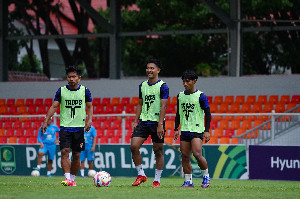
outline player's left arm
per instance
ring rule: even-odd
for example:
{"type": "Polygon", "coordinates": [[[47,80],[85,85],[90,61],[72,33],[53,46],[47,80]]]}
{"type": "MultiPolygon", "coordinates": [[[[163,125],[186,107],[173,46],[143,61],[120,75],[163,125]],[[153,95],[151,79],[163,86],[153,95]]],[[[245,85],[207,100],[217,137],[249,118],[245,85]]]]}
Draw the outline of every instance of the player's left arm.
{"type": "Polygon", "coordinates": [[[164,130],[163,125],[165,117],[168,104],[169,93],[169,89],[167,85],[167,84],[164,83],[161,87],[160,91],[161,105],[160,115],[158,124],[157,133],[158,137],[161,139],[162,139],[164,134],[164,130]]]}
{"type": "Polygon", "coordinates": [[[207,97],[204,93],[201,93],[199,101],[200,101],[200,105],[203,110],[204,110],[205,116],[205,126],[204,135],[203,135],[205,139],[205,140],[207,143],[210,139],[209,129],[210,129],[211,116],[210,109],[207,97]]]}
{"type": "Polygon", "coordinates": [[[85,93],[85,99],[87,111],[87,120],[85,126],[85,132],[88,132],[90,129],[92,125],[93,108],[92,102],[92,98],[91,93],[88,88],[86,88],[85,93]]]}

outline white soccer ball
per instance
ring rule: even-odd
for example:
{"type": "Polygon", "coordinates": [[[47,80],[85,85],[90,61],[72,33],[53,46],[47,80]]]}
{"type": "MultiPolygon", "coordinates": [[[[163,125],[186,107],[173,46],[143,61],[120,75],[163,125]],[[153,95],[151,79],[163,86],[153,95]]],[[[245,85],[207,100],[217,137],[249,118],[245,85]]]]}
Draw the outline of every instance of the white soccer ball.
{"type": "Polygon", "coordinates": [[[38,177],[40,176],[40,172],[38,170],[34,170],[31,172],[31,176],[38,177]]]}
{"type": "Polygon", "coordinates": [[[111,182],[111,178],[110,174],[104,171],[100,171],[99,173],[98,171],[94,177],[94,183],[96,187],[107,187],[109,186],[111,182]]]}
{"type": "Polygon", "coordinates": [[[90,177],[94,177],[97,172],[94,170],[89,170],[88,173],[89,178],[90,177]]]}

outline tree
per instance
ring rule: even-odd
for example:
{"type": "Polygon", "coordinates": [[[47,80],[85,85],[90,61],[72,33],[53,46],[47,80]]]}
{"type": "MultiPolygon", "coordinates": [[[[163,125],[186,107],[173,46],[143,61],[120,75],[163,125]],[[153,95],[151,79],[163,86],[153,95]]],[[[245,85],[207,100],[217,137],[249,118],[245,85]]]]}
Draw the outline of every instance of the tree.
{"type": "MultiPolygon", "coordinates": [[[[86,12],[86,11],[77,6],[74,1],[70,0],[68,1],[72,10],[74,15],[74,19],[69,18],[63,14],[63,4],[54,0],[34,0],[30,1],[16,0],[10,0],[9,4],[15,4],[15,9],[9,13],[15,16],[16,19],[25,25],[27,34],[40,35],[58,35],[64,33],[64,28],[61,23],[61,19],[63,18],[71,23],[78,28],[78,33],[89,33],[88,28],[88,21],[90,18],[86,12]],[[53,20],[57,20],[61,26],[56,27],[53,20]],[[55,18],[50,17],[54,14],[55,18]],[[43,25],[45,29],[41,29],[43,25]]],[[[95,71],[94,58],[91,56],[89,43],[87,38],[79,38],[81,39],[76,39],[74,52],[69,52],[65,39],[55,39],[55,41],[60,50],[65,66],[76,65],[83,63],[85,64],[87,71],[89,77],[96,77],[97,75],[95,71]]],[[[38,39],[44,72],[49,78],[50,76],[48,47],[48,39],[38,39]]],[[[27,47],[27,50],[29,57],[33,57],[32,49],[27,47]]],[[[91,0],[87,0],[87,3],[91,4],[91,0]]]]}

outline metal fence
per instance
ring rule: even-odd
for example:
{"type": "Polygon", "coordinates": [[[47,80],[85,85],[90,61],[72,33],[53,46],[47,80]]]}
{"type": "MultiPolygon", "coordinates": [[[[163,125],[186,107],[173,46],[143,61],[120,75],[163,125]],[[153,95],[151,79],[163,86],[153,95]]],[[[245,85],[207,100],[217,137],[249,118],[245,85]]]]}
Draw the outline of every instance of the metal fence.
{"type": "MultiPolygon", "coordinates": [[[[244,117],[251,116],[267,116],[271,118],[266,121],[251,129],[246,130],[243,134],[233,136],[239,138],[239,144],[244,144],[248,147],[250,145],[255,145],[264,143],[268,141],[273,145],[275,139],[279,136],[295,126],[300,125],[300,115],[299,111],[300,107],[300,103],[297,106],[283,113],[275,113],[274,109],[271,113],[212,113],[212,117],[216,116],[220,116],[224,117],[229,116],[246,116],[244,117]]],[[[120,114],[94,114],[93,117],[98,119],[102,117],[104,118],[109,117],[121,117],[122,138],[121,143],[125,144],[126,129],[125,126],[126,119],[129,117],[134,117],[136,114],[129,114],[124,111],[120,114]]],[[[42,118],[46,115],[0,115],[0,119],[3,118],[42,118]]],[[[54,118],[54,124],[57,124],[57,119],[58,121],[60,115],[56,114],[52,117],[54,118]]],[[[168,114],[165,116],[175,116],[175,114],[168,114]]]]}

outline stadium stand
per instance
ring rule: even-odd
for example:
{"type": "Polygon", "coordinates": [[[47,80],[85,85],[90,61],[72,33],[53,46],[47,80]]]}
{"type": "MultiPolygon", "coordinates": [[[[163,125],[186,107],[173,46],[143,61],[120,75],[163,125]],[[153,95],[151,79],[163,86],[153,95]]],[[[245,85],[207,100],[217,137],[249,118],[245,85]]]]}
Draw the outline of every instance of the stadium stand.
{"type": "MultiPolygon", "coordinates": [[[[5,118],[1,118],[0,123],[0,140],[1,144],[6,143],[33,144],[37,143],[36,136],[43,120],[38,118],[22,117],[27,115],[46,114],[47,110],[52,104],[53,98],[29,98],[25,99],[19,98],[16,99],[11,98],[7,99],[0,99],[0,115],[18,115],[21,117],[5,118]]],[[[300,95],[253,95],[245,96],[241,95],[235,96],[230,95],[228,96],[208,96],[209,101],[211,102],[210,107],[212,113],[270,113],[273,109],[276,112],[284,112],[293,108],[300,103],[300,95]]],[[[270,122],[265,125],[263,123],[270,120],[270,116],[213,116],[210,126],[211,141],[206,144],[238,144],[238,139],[233,136],[241,135],[260,125],[259,130],[269,130],[271,127],[270,122]]],[[[94,114],[108,114],[121,113],[124,109],[126,113],[135,113],[135,109],[139,101],[139,97],[106,97],[104,98],[94,98],[93,102],[94,106],[94,114]]],[[[114,144],[121,143],[122,134],[121,117],[97,117],[93,124],[97,130],[97,143],[112,143],[114,144]]],[[[179,143],[179,141],[173,142],[174,128],[174,116],[168,116],[165,123],[166,131],[166,139],[169,144],[179,143]]],[[[134,116],[126,116],[125,126],[126,132],[125,139],[125,143],[130,143],[130,140],[134,116]]],[[[176,113],[177,97],[169,97],[169,105],[166,113],[176,113]]],[[[248,139],[254,139],[258,137],[258,128],[244,137],[248,139]]],[[[278,117],[276,121],[291,121],[291,116],[278,117]]],[[[146,143],[151,143],[151,140],[147,140],[146,143]]]]}

